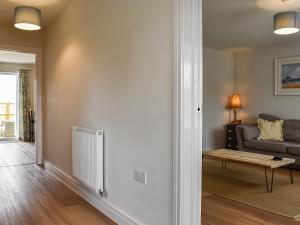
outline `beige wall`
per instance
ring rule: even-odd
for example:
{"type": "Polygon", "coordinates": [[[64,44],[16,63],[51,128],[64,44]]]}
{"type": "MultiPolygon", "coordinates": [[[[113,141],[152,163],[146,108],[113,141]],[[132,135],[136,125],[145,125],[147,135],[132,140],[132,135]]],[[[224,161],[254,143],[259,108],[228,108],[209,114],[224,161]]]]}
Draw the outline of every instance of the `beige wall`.
{"type": "MultiPolygon", "coordinates": [[[[40,31],[28,32],[30,31],[22,31],[15,28],[12,28],[0,27],[0,45],[18,46],[25,47],[41,48],[42,46],[42,32],[40,31]]],[[[31,71],[30,82],[30,99],[34,108],[34,90],[33,92],[34,84],[34,79],[36,71],[35,70],[35,66],[31,65],[22,64],[6,63],[1,63],[0,61],[0,66],[5,67],[7,67],[17,69],[23,68],[24,69],[30,69],[31,71]]]]}
{"type": "Polygon", "coordinates": [[[275,115],[284,118],[289,118],[300,119],[299,110],[300,112],[299,96],[274,96],[274,59],[280,57],[284,57],[300,55],[300,47],[299,43],[288,43],[290,44],[277,45],[250,51],[237,54],[235,54],[235,90],[241,94],[242,101],[244,108],[241,110],[240,115],[244,122],[254,122],[256,119],[258,114],[263,112],[275,115]]]}
{"type": "Polygon", "coordinates": [[[234,59],[233,54],[222,51],[206,48],[204,48],[204,79],[203,81],[204,85],[203,102],[204,106],[203,123],[203,146],[204,150],[215,148],[222,148],[225,144],[224,125],[230,121],[230,113],[228,109],[226,109],[226,105],[228,97],[233,93],[234,87],[233,83],[234,73],[234,59]]]}
{"type": "MultiPolygon", "coordinates": [[[[32,32],[19,30],[15,28],[0,27],[0,45],[18,46],[25,47],[41,48],[42,46],[42,32],[40,31],[36,31],[32,32]]],[[[30,69],[31,71],[30,82],[30,99],[32,103],[32,104],[34,108],[34,90],[33,92],[34,86],[34,79],[36,71],[35,70],[35,66],[33,65],[20,64],[8,63],[1,63],[0,61],[0,66],[5,67],[17,69],[30,69]]]]}
{"type": "Polygon", "coordinates": [[[52,23],[45,33],[44,53],[45,121],[45,158],[52,163],[67,173],[71,175],[71,127],[78,124],[105,130],[105,172],[107,195],[106,201],[145,224],[150,225],[171,225],[172,203],[172,57],[172,0],[125,0],[121,1],[109,0],[88,0],[86,1],[73,1],[56,21],[52,23]],[[148,185],[141,185],[133,180],[133,169],[139,169],[147,172],[148,178],[148,185]]]}
{"type": "Polygon", "coordinates": [[[0,27],[0,44],[27,47],[38,47],[36,48],[42,47],[42,32],[40,31],[33,31],[35,32],[25,31],[19,30],[15,28],[12,28],[0,27]]]}

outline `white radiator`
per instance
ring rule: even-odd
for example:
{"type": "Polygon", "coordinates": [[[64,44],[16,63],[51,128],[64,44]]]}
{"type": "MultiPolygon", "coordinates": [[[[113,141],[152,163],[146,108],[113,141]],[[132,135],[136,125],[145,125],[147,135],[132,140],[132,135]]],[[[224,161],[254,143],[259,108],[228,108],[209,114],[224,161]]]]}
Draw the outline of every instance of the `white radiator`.
{"type": "Polygon", "coordinates": [[[91,129],[78,126],[74,126],[72,130],[72,156],[73,172],[73,176],[81,182],[93,189],[98,193],[102,195],[104,191],[104,147],[103,143],[104,131],[91,129]]]}

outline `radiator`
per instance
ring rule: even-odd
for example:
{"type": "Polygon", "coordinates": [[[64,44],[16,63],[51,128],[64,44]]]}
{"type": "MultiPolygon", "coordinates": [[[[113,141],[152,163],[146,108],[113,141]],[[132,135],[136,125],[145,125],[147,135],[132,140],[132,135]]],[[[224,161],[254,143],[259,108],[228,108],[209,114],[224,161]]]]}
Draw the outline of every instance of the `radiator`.
{"type": "Polygon", "coordinates": [[[92,189],[98,194],[102,195],[104,191],[104,147],[103,143],[104,135],[104,130],[97,130],[78,126],[74,126],[72,130],[72,163],[73,167],[72,172],[74,177],[80,182],[88,186],[92,189]]]}

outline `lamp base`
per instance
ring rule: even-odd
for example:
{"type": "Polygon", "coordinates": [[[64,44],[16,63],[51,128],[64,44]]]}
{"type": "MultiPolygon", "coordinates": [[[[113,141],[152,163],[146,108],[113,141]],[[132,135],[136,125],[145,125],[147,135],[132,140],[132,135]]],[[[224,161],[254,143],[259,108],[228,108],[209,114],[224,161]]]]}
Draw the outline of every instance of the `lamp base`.
{"type": "Polygon", "coordinates": [[[230,123],[235,124],[240,124],[243,122],[241,120],[237,120],[237,108],[234,108],[234,120],[230,123]]]}
{"type": "Polygon", "coordinates": [[[230,123],[233,124],[237,124],[237,125],[242,123],[242,120],[234,120],[230,123]]]}

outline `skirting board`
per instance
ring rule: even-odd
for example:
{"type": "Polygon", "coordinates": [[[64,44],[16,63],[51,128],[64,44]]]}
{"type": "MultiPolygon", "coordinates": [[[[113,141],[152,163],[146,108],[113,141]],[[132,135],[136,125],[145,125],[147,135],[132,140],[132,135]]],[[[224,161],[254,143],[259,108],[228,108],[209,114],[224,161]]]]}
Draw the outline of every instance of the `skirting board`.
{"type": "Polygon", "coordinates": [[[48,161],[45,161],[45,170],[72,190],[96,208],[105,215],[111,219],[115,222],[120,225],[145,225],[125,213],[121,210],[114,206],[110,203],[104,200],[100,199],[100,197],[90,191],[85,187],[78,182],[73,178],[52,164],[48,161]]]}

